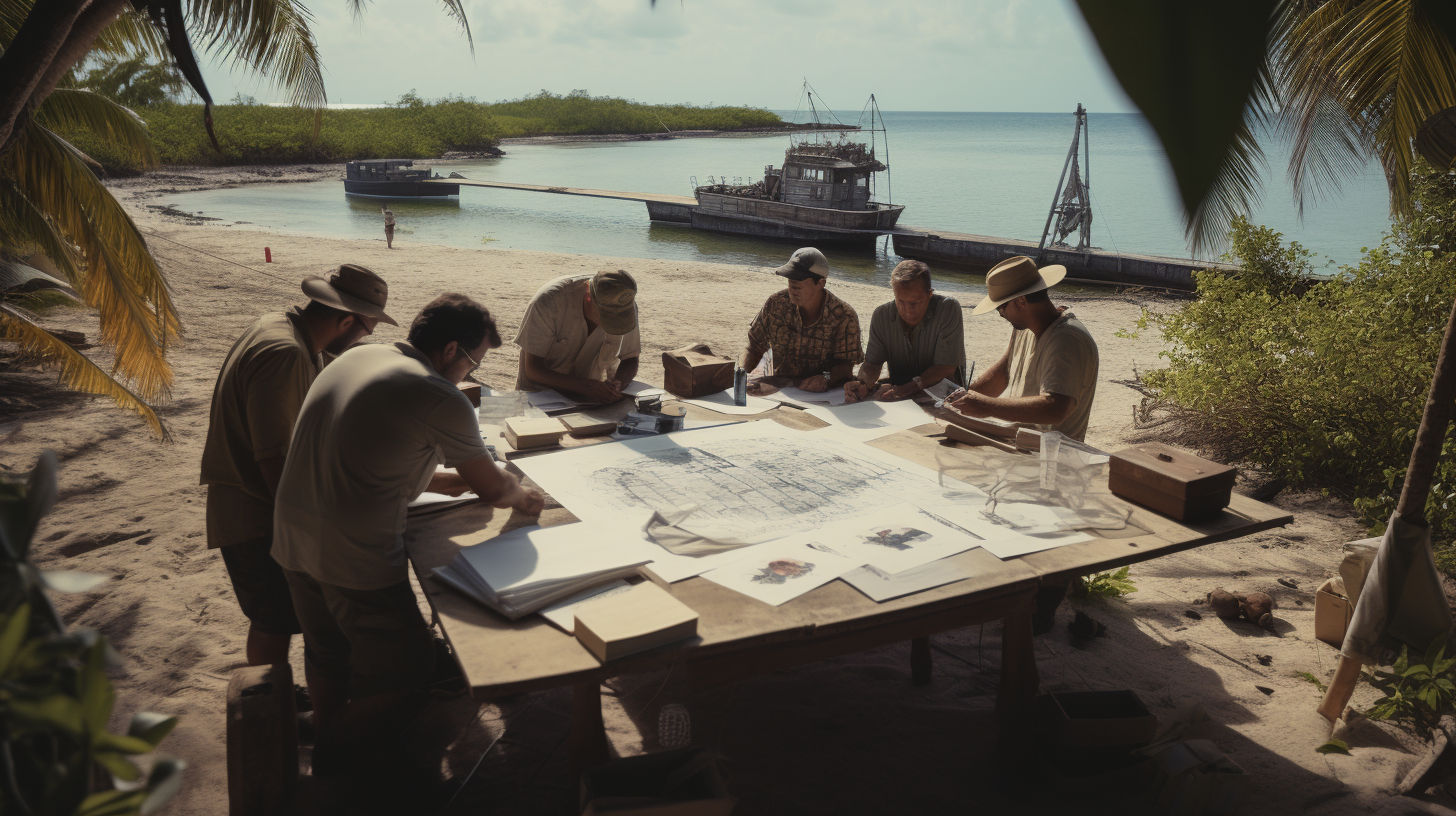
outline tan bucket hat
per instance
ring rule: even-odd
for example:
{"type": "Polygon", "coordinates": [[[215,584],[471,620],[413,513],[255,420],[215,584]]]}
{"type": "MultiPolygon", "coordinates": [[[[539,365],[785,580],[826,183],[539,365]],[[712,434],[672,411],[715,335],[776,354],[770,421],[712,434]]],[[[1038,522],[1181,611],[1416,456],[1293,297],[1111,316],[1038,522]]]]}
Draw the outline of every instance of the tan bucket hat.
{"type": "Polygon", "coordinates": [[[1067,269],[1060,265],[1049,265],[1039,269],[1031,258],[1024,256],[1014,256],[997,263],[985,276],[988,293],[973,311],[973,315],[980,315],[991,311],[1003,304],[1020,297],[1049,288],[1065,278],[1067,269]]]}
{"type": "Polygon", "coordinates": [[[631,332],[638,324],[635,300],[637,285],[634,278],[624,270],[597,272],[590,281],[591,298],[596,303],[604,333],[621,337],[631,332]]]}
{"type": "Polygon", "coordinates": [[[398,322],[383,311],[387,301],[387,284],[381,277],[366,268],[353,264],[344,264],[327,279],[317,276],[310,276],[302,282],[302,290],[310,299],[341,310],[364,316],[376,318],[382,322],[398,326],[398,322]]]}

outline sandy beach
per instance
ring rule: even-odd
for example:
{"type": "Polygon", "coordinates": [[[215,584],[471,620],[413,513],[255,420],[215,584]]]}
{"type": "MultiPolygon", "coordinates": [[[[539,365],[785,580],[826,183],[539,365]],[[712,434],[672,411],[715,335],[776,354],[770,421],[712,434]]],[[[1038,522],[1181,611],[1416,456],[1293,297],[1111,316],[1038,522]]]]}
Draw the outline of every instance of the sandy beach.
{"type": "MultiPolygon", "coordinates": [[[[55,392],[53,375],[0,373],[9,395],[0,399],[0,464],[26,470],[44,448],[61,455],[61,503],[43,523],[35,546],[41,567],[102,572],[116,579],[91,594],[56,598],[68,623],[104,631],[127,661],[116,674],[119,721],[138,709],[180,714],[183,722],[162,747],[190,763],[186,785],[168,814],[219,814],[227,809],[224,694],[230,672],[242,666],[245,625],[217,553],[206,548],[198,468],[217,368],[236,336],[258,315],[303,302],[298,281],[348,261],[369,267],[389,281],[389,311],[404,323],[442,291],[464,292],[490,307],[506,339],[514,335],[526,303],[541,284],[558,276],[620,267],[638,279],[643,348],[640,380],[662,383],[661,352],[699,341],[737,357],[752,315],[783,282],[767,268],[412,244],[403,234],[390,252],[382,240],[337,240],[259,231],[249,225],[186,218],[152,206],[164,190],[337,177],[337,165],[311,169],[174,169],[112,185],[139,225],[171,282],[187,338],[171,355],[177,382],[161,410],[175,441],[160,445],[138,420],[105,403],[55,392]]],[[[1346,505],[1317,495],[1282,494],[1272,502],[1295,515],[1288,527],[1134,566],[1135,595],[1079,606],[1108,627],[1104,637],[1074,642],[1067,630],[1073,608],[1063,604],[1055,630],[1036,642],[1043,691],[1131,688],[1164,722],[1194,703],[1210,717],[1191,734],[1211,739],[1249,774],[1243,813],[1369,813],[1416,803],[1392,792],[1417,753],[1363,731],[1349,737],[1355,756],[1318,754],[1330,728],[1314,711],[1321,692],[1297,672],[1328,680],[1338,654],[1313,636],[1313,590],[1338,567],[1342,543],[1364,536],[1346,505]],[[1279,623],[1273,631],[1215,618],[1201,600],[1215,586],[1274,595],[1279,623]]],[[[1015,812],[1058,814],[1120,808],[1117,789],[1007,791],[994,766],[994,692],[999,669],[999,625],[937,635],[933,683],[910,684],[908,643],[700,691],[669,672],[614,680],[603,689],[609,737],[622,756],[654,750],[657,711],[670,702],[688,707],[696,743],[717,752],[741,814],[1015,812]]],[[[479,707],[464,698],[439,699],[423,713],[411,737],[448,778],[463,779],[487,746],[494,746],[447,812],[573,813],[574,783],[566,778],[564,742],[571,695],[564,691],[522,696],[479,707]]],[[[1100,383],[1087,441],[1113,450],[1133,439],[1132,416],[1141,395],[1118,382],[1159,365],[1161,343],[1153,333],[1124,340],[1143,307],[1174,309],[1179,302],[1124,296],[1062,298],[1099,340],[1100,383]]],[[[984,368],[1004,351],[1009,329],[996,314],[973,318],[966,310],[966,352],[984,368]]],[[[294,813],[356,812],[367,791],[317,785],[306,790],[294,813]]],[[[856,308],[863,326],[888,289],[830,280],[833,291],[856,308]]],[[[517,359],[510,345],[487,356],[478,377],[493,387],[511,387],[517,359]]],[[[95,333],[95,320],[82,309],[49,314],[47,326],[95,333]]],[[[381,324],[373,342],[401,341],[405,330],[381,324]]],[[[1352,704],[1366,708],[1376,695],[1362,683],[1352,704]]],[[[301,677],[301,644],[295,644],[294,667],[301,677]]],[[[1451,806],[1449,794],[1424,797],[1451,806]]]]}

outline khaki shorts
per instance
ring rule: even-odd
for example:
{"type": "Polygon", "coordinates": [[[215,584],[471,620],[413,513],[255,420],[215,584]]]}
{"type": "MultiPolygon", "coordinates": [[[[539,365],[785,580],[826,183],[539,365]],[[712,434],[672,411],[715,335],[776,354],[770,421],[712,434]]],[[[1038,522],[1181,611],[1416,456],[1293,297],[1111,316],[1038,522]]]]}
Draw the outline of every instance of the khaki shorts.
{"type": "Polygon", "coordinates": [[[435,652],[431,632],[420,611],[408,580],[382,589],[356,590],[320,582],[308,574],[284,569],[304,637],[306,662],[310,669],[335,682],[349,682],[352,699],[411,690],[424,684],[433,674],[435,652]]]}

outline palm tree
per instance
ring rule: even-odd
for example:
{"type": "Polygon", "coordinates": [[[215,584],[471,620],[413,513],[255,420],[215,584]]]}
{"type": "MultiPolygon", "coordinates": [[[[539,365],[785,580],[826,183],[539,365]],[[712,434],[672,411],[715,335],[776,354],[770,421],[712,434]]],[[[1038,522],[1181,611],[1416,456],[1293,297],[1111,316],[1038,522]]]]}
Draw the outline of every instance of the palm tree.
{"type": "MultiPolygon", "coordinates": [[[[205,124],[212,135],[211,101],[192,49],[193,40],[215,57],[239,62],[268,77],[298,105],[320,111],[327,100],[309,12],[300,0],[0,0],[0,264],[39,252],[49,257],[87,304],[98,309],[102,343],[115,353],[110,372],[39,326],[33,314],[0,299],[0,340],[9,340],[58,368],[66,386],[113,399],[121,407],[139,414],[164,439],[167,430],[149,402],[166,397],[173,377],[165,352],[180,341],[182,326],[167,284],[140,231],[92,172],[95,163],[55,133],[57,129],[82,128],[94,131],[147,168],[157,163],[142,122],[129,110],[97,94],[64,86],[66,78],[90,54],[126,59],[141,57],[173,64],[203,101],[205,124]]],[[[448,13],[470,37],[462,0],[440,0],[448,13]]],[[[365,0],[345,0],[357,16],[365,0]]]]}
{"type": "Polygon", "coordinates": [[[1079,0],[1080,9],[1115,75],[1158,133],[1175,175],[1185,208],[1187,233],[1195,249],[1206,250],[1222,244],[1231,221],[1257,200],[1263,157],[1253,137],[1266,126],[1288,141],[1292,152],[1288,172],[1301,213],[1307,201],[1335,190],[1371,157],[1379,159],[1388,180],[1392,215],[1410,214],[1409,173],[1414,160],[1411,144],[1422,124],[1456,102],[1456,5],[1446,0],[1229,0],[1219,3],[1162,3],[1155,0],[1079,0]]]}

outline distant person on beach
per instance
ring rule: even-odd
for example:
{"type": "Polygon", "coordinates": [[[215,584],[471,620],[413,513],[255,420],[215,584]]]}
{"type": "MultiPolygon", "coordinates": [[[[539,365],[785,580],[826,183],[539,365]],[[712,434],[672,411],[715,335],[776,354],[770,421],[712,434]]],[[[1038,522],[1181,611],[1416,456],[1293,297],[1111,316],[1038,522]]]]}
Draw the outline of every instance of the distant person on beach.
{"type": "Polygon", "coordinates": [[[387,205],[382,205],[381,209],[384,219],[384,226],[387,244],[387,249],[392,249],[392,241],[395,228],[396,220],[394,213],[387,205]]]}
{"type": "Polygon", "coordinates": [[[301,285],[310,302],[287,312],[262,315],[245,330],[224,359],[212,399],[210,421],[201,466],[201,483],[208,486],[206,521],[208,548],[219,548],[238,601],[250,623],[245,656],[250,665],[286,664],[292,635],[301,631],[283,572],[271,556],[275,497],[297,415],[319,370],[321,354],[339,354],[372,332],[378,322],[396,323],[384,312],[388,285],[374,273],[360,266],[345,264],[328,279],[309,277],[301,285]]]}
{"type": "Polygon", "coordinates": [[[853,308],[825,288],[829,269],[825,256],[817,248],[805,247],[795,251],[788,262],[775,272],[788,279],[787,288],[770,296],[750,325],[747,346],[741,363],[745,370],[754,371],[767,352],[772,352],[767,376],[792,378],[803,391],[822,392],[852,377],[855,364],[864,360],[857,314],[853,308]]]}
{"type": "Polygon", "coordinates": [[[966,359],[961,305],[956,299],[933,292],[929,265],[915,260],[904,260],[893,269],[890,282],[894,299],[876,308],[872,316],[865,356],[857,378],[846,383],[844,387],[847,402],[855,402],[870,398],[883,401],[903,400],[947,379],[959,386],[964,385],[966,359]],[[887,363],[889,371],[887,381],[881,383],[880,374],[887,363]]]}
{"type": "Polygon", "coordinates": [[[1047,289],[1063,280],[1066,267],[1057,265],[1038,268],[1029,257],[1015,256],[999,263],[986,274],[988,293],[972,314],[985,314],[994,309],[1014,327],[1007,350],[999,360],[977,377],[964,394],[948,403],[956,410],[973,417],[990,417],[1030,425],[1044,431],[1054,430],[1080,442],[1084,440],[1096,391],[1099,362],[1098,348],[1090,333],[1071,311],[1060,309],[1051,303],[1047,289]]]}
{"type": "Polygon", "coordinates": [[[514,343],[520,350],[516,390],[527,391],[555,390],[583,397],[594,403],[609,404],[622,399],[622,390],[632,382],[638,370],[641,347],[636,304],[637,284],[629,272],[618,270],[557,278],[542,286],[529,302],[514,343]]]}
{"type": "Polygon", "coordinates": [[[544,498],[495,465],[482,440],[474,407],[458,386],[501,341],[488,310],[462,294],[444,294],[425,306],[409,327],[408,342],[360,346],[342,355],[319,374],[302,405],[292,446],[280,480],[274,524],[273,555],[284,569],[304,635],[306,675],[315,714],[315,774],[328,775],[386,749],[404,721],[405,701],[433,674],[434,643],[409,582],[402,537],[407,505],[425,489],[454,496],[470,490],[491,506],[534,515],[541,513],[544,498]],[[436,470],[442,464],[456,472],[436,470]]]}

